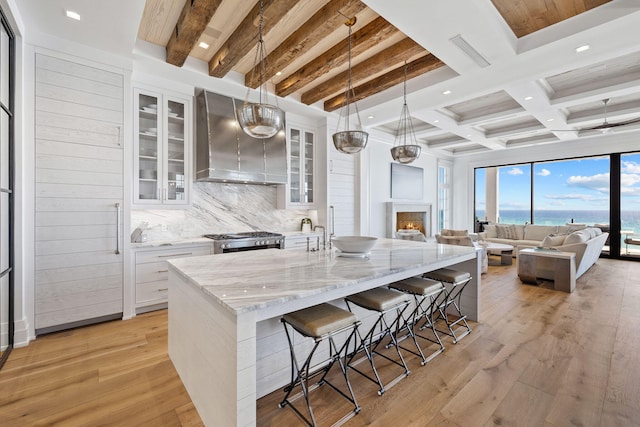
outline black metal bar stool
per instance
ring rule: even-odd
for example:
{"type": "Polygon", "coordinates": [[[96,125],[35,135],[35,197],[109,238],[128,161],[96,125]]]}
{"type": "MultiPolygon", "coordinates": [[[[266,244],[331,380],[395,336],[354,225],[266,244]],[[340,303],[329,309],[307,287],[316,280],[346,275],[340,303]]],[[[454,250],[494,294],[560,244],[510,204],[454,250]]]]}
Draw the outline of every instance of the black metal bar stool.
{"type": "Polygon", "coordinates": [[[463,291],[467,284],[471,281],[472,277],[470,273],[446,268],[442,268],[431,272],[425,273],[423,277],[442,282],[446,288],[446,296],[442,302],[438,304],[438,310],[440,318],[442,318],[446,324],[448,331],[438,330],[439,332],[444,333],[453,337],[453,343],[455,344],[471,332],[471,329],[466,321],[466,317],[462,312],[460,306],[460,301],[463,291]],[[454,327],[459,324],[465,329],[459,336],[455,334],[454,327]],[[458,318],[453,320],[448,312],[450,308],[458,318]]]}
{"type": "Polygon", "coordinates": [[[443,351],[445,348],[439,336],[434,323],[434,314],[438,312],[438,306],[440,301],[444,301],[446,294],[446,290],[444,286],[440,281],[419,277],[413,277],[390,284],[389,288],[395,289],[409,294],[413,296],[415,304],[414,308],[410,315],[406,317],[405,323],[401,328],[401,330],[407,329],[407,335],[397,337],[399,342],[409,337],[413,339],[417,352],[402,346],[402,348],[418,356],[422,359],[421,363],[423,366],[443,351]],[[417,337],[438,345],[438,348],[425,357],[424,353],[418,342],[417,337]],[[427,329],[431,330],[433,337],[424,336],[417,332],[416,329],[420,331],[427,329]],[[420,326],[421,320],[424,320],[420,326]]]}
{"type": "Polygon", "coordinates": [[[348,366],[379,386],[378,394],[381,395],[403,378],[411,374],[402,355],[396,339],[403,313],[407,309],[410,299],[405,294],[385,288],[375,288],[346,297],[347,307],[352,310],[351,304],[365,309],[377,312],[378,316],[373,325],[364,337],[358,329],[357,333],[360,339],[360,344],[351,355],[348,362],[348,366]],[[391,381],[385,386],[380,377],[374,361],[374,356],[380,356],[403,368],[403,373],[391,381]],[[388,336],[390,340],[388,347],[394,347],[398,355],[398,361],[378,351],[378,346],[383,345],[382,340],[388,336]],[[354,359],[362,350],[369,362],[375,378],[356,367],[359,362],[363,361],[364,357],[354,361],[354,359]],[[390,323],[384,315],[394,313],[393,319],[390,323]]]}
{"type": "Polygon", "coordinates": [[[310,426],[317,426],[316,421],[309,398],[309,393],[325,383],[353,404],[354,409],[344,416],[338,423],[342,423],[358,413],[361,409],[358,405],[348,377],[346,358],[346,352],[352,339],[354,339],[360,323],[355,315],[351,312],[327,303],[318,305],[287,314],[281,318],[289,343],[291,359],[291,382],[284,390],[286,394],[279,406],[281,408],[288,405],[310,426]],[[301,336],[314,338],[314,346],[300,367],[294,349],[294,345],[290,329],[296,330],[301,336]],[[326,378],[328,373],[337,361],[348,389],[345,393],[326,378]],[[327,339],[329,345],[329,352],[328,359],[318,362],[315,366],[311,366],[313,357],[320,344],[327,339]],[[308,418],[292,403],[300,397],[304,397],[308,414],[308,418]],[[345,343],[338,347],[334,338],[341,333],[348,333],[345,343]],[[319,375],[320,379],[309,387],[309,379],[319,375]],[[302,391],[291,397],[292,391],[299,385],[302,391]]]}

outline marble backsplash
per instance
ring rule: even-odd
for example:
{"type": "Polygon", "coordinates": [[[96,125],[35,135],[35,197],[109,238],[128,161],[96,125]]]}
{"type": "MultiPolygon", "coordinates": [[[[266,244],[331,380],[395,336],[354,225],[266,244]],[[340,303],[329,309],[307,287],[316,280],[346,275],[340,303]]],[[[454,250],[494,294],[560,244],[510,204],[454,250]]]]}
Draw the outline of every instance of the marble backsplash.
{"type": "Polygon", "coordinates": [[[137,227],[144,226],[144,234],[146,241],[175,240],[198,237],[208,233],[224,233],[246,231],[257,231],[288,232],[300,230],[302,218],[312,216],[314,212],[307,210],[277,209],[277,188],[273,186],[230,184],[210,182],[195,182],[192,188],[192,205],[183,209],[136,209],[131,211],[131,232],[137,227]]]}

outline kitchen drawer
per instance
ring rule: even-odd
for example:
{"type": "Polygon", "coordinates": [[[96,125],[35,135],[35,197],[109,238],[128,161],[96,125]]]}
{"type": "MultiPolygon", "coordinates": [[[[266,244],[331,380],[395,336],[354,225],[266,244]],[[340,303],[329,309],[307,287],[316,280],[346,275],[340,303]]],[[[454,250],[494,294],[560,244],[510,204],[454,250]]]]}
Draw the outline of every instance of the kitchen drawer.
{"type": "Polygon", "coordinates": [[[169,284],[168,280],[159,280],[161,281],[156,281],[144,283],[138,283],[136,286],[136,304],[159,303],[167,301],[168,295],[168,288],[169,284]]]}
{"type": "Polygon", "coordinates": [[[212,245],[193,246],[177,247],[169,249],[139,251],[136,255],[136,264],[151,263],[163,261],[172,258],[176,258],[192,256],[207,255],[211,254],[212,250],[212,245]]]}
{"type": "Polygon", "coordinates": [[[136,273],[135,278],[136,284],[151,282],[153,281],[168,280],[168,267],[166,261],[160,261],[162,262],[157,262],[140,264],[136,265],[136,273]]]}

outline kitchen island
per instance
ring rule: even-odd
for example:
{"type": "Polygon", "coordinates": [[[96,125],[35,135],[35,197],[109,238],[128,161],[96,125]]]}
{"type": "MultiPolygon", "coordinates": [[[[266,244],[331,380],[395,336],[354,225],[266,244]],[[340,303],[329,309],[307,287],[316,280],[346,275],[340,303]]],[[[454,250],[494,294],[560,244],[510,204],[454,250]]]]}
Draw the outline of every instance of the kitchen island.
{"type": "Polygon", "coordinates": [[[444,267],[450,267],[471,273],[474,280],[466,287],[462,301],[463,310],[471,320],[479,320],[480,283],[479,254],[476,248],[392,239],[379,239],[368,257],[343,257],[336,251],[307,252],[303,250],[288,251],[272,249],[169,260],[169,355],[204,423],[211,426],[251,426],[256,424],[256,399],[285,384],[289,379],[289,353],[279,317],[284,314],[324,302],[342,303],[342,297],[444,267]]]}

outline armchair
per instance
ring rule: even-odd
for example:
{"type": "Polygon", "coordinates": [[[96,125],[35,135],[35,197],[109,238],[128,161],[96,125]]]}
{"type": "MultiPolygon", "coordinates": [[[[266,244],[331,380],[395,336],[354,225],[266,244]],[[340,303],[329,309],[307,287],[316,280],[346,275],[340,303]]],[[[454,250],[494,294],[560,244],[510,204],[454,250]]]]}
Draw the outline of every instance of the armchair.
{"type": "Polygon", "coordinates": [[[440,234],[436,234],[436,242],[442,244],[448,244],[473,247],[481,249],[481,272],[485,274],[488,270],[488,256],[486,247],[478,243],[473,241],[472,237],[468,235],[467,230],[453,230],[443,229],[440,234]]]}

